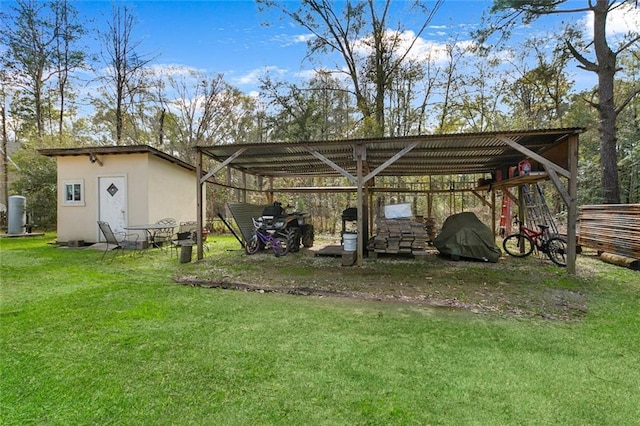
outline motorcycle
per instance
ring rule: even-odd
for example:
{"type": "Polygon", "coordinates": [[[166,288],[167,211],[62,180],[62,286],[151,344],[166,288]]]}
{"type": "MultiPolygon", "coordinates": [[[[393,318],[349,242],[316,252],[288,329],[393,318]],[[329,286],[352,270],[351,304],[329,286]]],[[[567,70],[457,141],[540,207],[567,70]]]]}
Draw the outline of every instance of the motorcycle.
{"type": "Polygon", "coordinates": [[[270,206],[268,206],[263,210],[261,218],[262,226],[267,230],[275,231],[277,234],[286,238],[289,246],[289,251],[294,252],[299,251],[301,243],[306,248],[313,247],[314,239],[314,232],[313,225],[306,223],[310,215],[307,213],[293,212],[288,214],[280,202],[275,202],[270,206]]]}

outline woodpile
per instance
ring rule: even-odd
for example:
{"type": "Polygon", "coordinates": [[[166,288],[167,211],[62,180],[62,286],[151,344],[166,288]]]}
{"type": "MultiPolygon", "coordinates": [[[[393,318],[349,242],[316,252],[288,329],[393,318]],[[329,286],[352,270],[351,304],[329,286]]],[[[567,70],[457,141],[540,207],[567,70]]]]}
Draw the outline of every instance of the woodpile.
{"type": "Polygon", "coordinates": [[[602,253],[608,253],[633,259],[640,259],[640,204],[619,205],[586,205],[581,207],[580,211],[578,233],[578,243],[583,246],[594,249],[602,253]]]}
{"type": "Polygon", "coordinates": [[[425,254],[428,246],[435,237],[434,226],[434,220],[428,217],[426,221],[421,217],[409,218],[390,219],[380,218],[376,220],[376,226],[377,234],[370,240],[368,250],[377,253],[400,253],[418,255],[425,254]]]}

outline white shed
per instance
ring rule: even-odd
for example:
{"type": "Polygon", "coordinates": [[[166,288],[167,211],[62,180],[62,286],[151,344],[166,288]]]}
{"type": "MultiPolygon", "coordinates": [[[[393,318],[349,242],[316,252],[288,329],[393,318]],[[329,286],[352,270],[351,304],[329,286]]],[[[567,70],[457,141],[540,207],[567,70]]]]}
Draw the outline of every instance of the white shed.
{"type": "MultiPolygon", "coordinates": [[[[38,153],[57,159],[57,183],[58,191],[57,214],[57,240],[61,245],[71,241],[98,242],[104,240],[97,226],[97,220],[109,222],[114,231],[121,232],[126,226],[153,223],[164,218],[173,218],[178,222],[196,220],[198,183],[195,167],[170,155],[146,145],[131,146],[88,147],[63,149],[43,149],[38,153]]],[[[144,231],[140,231],[140,238],[144,238],[144,231]]]]}

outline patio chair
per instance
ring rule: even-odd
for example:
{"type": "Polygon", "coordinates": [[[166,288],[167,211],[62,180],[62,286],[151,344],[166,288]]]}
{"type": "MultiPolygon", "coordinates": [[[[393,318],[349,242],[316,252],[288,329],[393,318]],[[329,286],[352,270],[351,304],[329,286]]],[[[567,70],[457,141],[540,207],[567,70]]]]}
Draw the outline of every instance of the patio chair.
{"type": "Polygon", "coordinates": [[[122,232],[114,232],[108,222],[101,221],[97,221],[99,228],[105,239],[107,245],[101,259],[103,260],[107,252],[110,251],[109,247],[113,246],[112,250],[114,251],[114,259],[118,252],[124,254],[125,249],[131,248],[135,248],[138,238],[138,234],[129,234],[122,232]]]}
{"type": "Polygon", "coordinates": [[[172,218],[165,218],[155,222],[156,225],[167,226],[155,230],[152,243],[154,246],[159,247],[164,249],[165,244],[171,243],[176,225],[176,220],[172,218]]]}

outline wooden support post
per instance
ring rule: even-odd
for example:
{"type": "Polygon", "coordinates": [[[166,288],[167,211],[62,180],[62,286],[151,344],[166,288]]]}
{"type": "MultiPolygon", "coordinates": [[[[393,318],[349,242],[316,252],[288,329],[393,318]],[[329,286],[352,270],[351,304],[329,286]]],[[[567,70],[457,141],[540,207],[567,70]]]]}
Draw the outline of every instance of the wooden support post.
{"type": "Polygon", "coordinates": [[[363,175],[363,157],[365,156],[366,149],[364,145],[359,144],[355,146],[355,151],[357,167],[357,231],[358,235],[357,248],[357,265],[362,268],[363,264],[363,255],[364,253],[361,239],[364,238],[364,212],[363,175]]]}
{"type": "Polygon", "coordinates": [[[241,201],[242,203],[246,203],[247,201],[247,174],[244,172],[242,172],[242,190],[241,201]]]}
{"type": "MultiPolygon", "coordinates": [[[[516,188],[518,188],[518,219],[521,225],[524,223],[525,215],[525,208],[523,192],[523,187],[524,186],[520,185],[516,188]]],[[[508,218],[509,221],[512,218],[508,218]]]]}
{"type": "Polygon", "coordinates": [[[196,233],[197,255],[197,259],[199,260],[203,259],[202,231],[204,222],[203,219],[203,188],[207,181],[202,178],[202,161],[203,163],[202,151],[198,150],[196,156],[196,171],[197,193],[197,198],[196,202],[197,206],[197,213],[196,217],[197,227],[196,233]]]}
{"type": "Polygon", "coordinates": [[[496,218],[496,191],[493,187],[491,190],[491,206],[492,228],[493,238],[495,242],[497,237],[496,218]]]}
{"type": "Polygon", "coordinates": [[[267,193],[267,203],[271,205],[274,201],[273,197],[274,197],[273,189],[273,185],[274,181],[273,177],[269,177],[269,190],[267,193]]]}
{"type": "Polygon", "coordinates": [[[578,213],[577,210],[577,186],[578,150],[579,136],[575,134],[569,137],[568,142],[568,153],[569,169],[570,175],[568,184],[569,198],[567,228],[567,272],[572,275],[576,273],[576,225],[578,213]]]}

